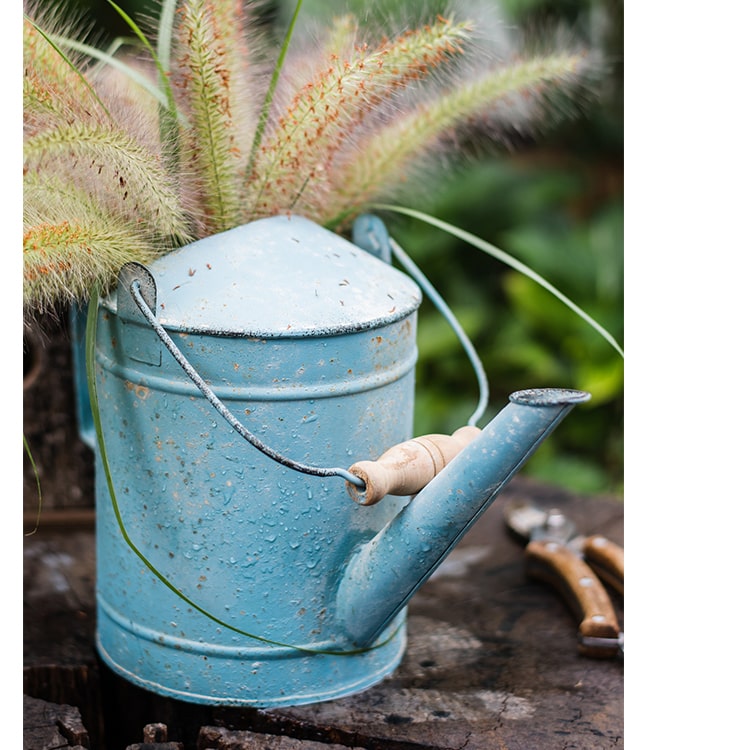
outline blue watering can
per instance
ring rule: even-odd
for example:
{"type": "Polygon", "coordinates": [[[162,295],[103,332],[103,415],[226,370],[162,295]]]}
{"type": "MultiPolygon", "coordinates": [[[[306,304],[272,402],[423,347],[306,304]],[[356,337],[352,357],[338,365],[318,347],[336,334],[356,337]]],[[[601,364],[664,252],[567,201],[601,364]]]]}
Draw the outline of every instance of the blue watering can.
{"type": "Polygon", "coordinates": [[[412,438],[418,285],[391,265],[304,218],[283,215],[257,221],[183,247],[146,267],[130,263],[122,270],[117,288],[98,303],[95,351],[96,386],[102,441],[96,448],[97,551],[97,647],[103,660],[119,675],[155,693],[195,703],[265,707],[297,705],[341,697],[366,689],[395,670],[406,646],[406,604],[545,437],[586,393],[562,389],[521,390],[483,430],[465,426],[450,436],[412,438]]]}

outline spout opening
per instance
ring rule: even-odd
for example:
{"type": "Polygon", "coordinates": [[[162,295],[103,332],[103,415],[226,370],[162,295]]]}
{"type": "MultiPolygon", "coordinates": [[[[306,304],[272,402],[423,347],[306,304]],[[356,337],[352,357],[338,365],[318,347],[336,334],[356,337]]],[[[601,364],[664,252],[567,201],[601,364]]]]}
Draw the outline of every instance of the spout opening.
{"type": "Polygon", "coordinates": [[[515,392],[509,396],[509,400],[514,403],[521,405],[536,406],[551,406],[580,404],[590,400],[591,394],[587,392],[573,389],[555,388],[534,388],[515,392]]]}

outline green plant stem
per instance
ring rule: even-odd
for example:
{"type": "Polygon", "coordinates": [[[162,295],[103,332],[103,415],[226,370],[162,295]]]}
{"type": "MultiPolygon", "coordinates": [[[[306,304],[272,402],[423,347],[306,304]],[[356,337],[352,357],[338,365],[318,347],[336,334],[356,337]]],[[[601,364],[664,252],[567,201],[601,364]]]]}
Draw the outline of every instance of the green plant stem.
{"type": "Polygon", "coordinates": [[[617,341],[608,331],[549,282],[524,264],[509,254],[486,241],[464,230],[422,212],[404,207],[388,204],[376,204],[372,208],[393,212],[412,217],[438,228],[483,251],[523,274],[544,288],[551,293],[595,330],[624,358],[624,351],[617,341]]]}

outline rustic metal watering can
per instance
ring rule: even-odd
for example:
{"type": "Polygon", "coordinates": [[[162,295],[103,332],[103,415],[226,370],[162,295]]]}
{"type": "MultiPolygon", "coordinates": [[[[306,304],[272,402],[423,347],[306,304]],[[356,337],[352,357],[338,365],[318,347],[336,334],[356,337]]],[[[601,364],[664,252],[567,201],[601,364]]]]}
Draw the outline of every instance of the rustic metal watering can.
{"type": "Polygon", "coordinates": [[[131,263],[122,270],[117,290],[98,303],[95,354],[96,386],[103,444],[97,450],[97,646],[104,661],[117,673],[152,692],[196,703],[269,707],[302,704],[345,696],[374,685],[397,667],[406,646],[406,603],[556,424],[589,394],[559,389],[521,391],[483,430],[465,426],[451,436],[429,436],[411,441],[419,286],[389,264],[308,220],[286,216],[266,219],[193,243],[145,267],[131,263]]]}

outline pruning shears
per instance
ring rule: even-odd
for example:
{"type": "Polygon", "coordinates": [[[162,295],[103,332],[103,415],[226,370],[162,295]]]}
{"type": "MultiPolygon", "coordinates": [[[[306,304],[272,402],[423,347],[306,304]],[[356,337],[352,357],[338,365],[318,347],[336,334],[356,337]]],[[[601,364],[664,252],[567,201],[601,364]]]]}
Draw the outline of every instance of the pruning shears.
{"type": "Polygon", "coordinates": [[[611,600],[602,582],[604,581],[618,592],[624,595],[624,549],[602,535],[579,535],[574,523],[558,509],[543,509],[525,501],[509,502],[504,511],[506,524],[513,535],[526,543],[525,552],[526,573],[529,577],[549,583],[563,596],[579,619],[578,636],[578,651],[585,656],[596,658],[612,658],[624,654],[624,636],[611,600]]]}

